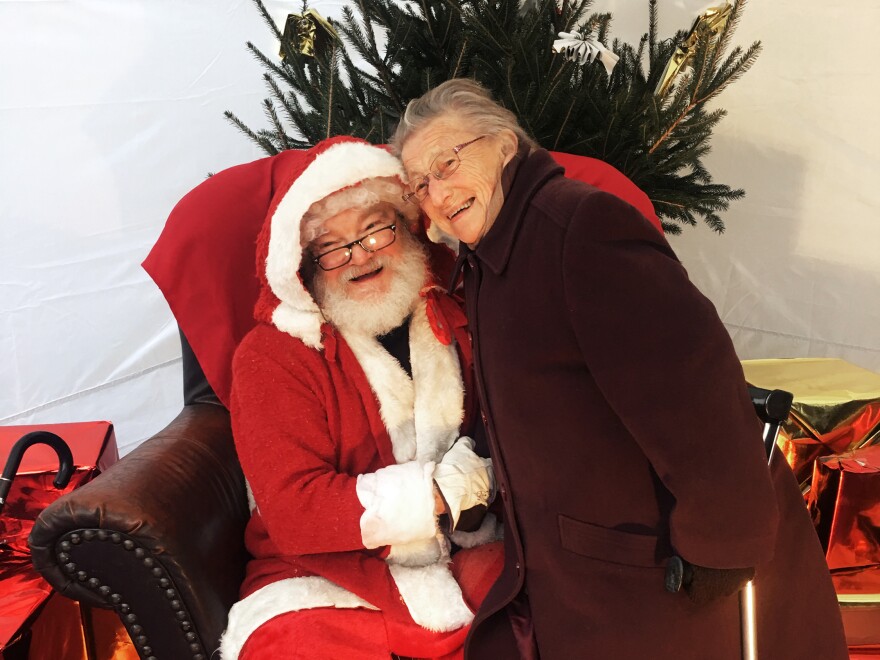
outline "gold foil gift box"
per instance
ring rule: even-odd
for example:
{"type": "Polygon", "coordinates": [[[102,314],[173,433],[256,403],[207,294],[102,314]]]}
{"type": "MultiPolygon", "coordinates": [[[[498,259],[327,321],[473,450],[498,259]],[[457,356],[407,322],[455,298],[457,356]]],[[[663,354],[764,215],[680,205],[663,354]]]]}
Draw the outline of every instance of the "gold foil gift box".
{"type": "Polygon", "coordinates": [[[748,360],[742,362],[747,382],[756,387],[787,390],[795,396],[790,417],[780,430],[778,443],[792,468],[804,493],[808,492],[816,460],[822,456],[837,455],[872,445],[880,440],[880,375],[838,359],[814,358],[748,360]]]}

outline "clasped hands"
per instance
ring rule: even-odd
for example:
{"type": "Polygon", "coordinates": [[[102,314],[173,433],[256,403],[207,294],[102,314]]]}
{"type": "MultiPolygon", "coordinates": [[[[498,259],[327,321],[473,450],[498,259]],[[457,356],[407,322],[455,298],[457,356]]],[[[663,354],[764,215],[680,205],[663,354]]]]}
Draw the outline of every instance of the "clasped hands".
{"type": "Polygon", "coordinates": [[[465,436],[458,439],[449,450],[435,466],[433,476],[435,487],[435,514],[449,514],[451,526],[454,531],[458,523],[461,512],[480,505],[487,506],[495,496],[495,482],[491,459],[481,457],[474,452],[474,441],[470,438],[465,436]]]}

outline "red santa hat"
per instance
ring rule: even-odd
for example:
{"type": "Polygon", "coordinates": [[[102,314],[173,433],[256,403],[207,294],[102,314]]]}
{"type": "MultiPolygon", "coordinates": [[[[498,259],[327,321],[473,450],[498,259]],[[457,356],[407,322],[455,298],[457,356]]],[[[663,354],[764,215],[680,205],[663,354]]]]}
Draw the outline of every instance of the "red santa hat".
{"type": "Polygon", "coordinates": [[[404,173],[401,162],[386,149],[356,138],[341,136],[322,141],[306,153],[305,158],[299,160],[287,186],[279,191],[270,207],[263,229],[258,239],[257,267],[263,288],[254,313],[258,320],[271,324],[316,349],[321,349],[321,328],[324,318],[300,276],[303,256],[303,220],[312,206],[330,196],[356,187],[371,179],[381,178],[393,183],[392,188],[379,195],[383,201],[391,202],[411,223],[418,218],[418,207],[403,201],[401,196],[405,190],[404,173]]]}

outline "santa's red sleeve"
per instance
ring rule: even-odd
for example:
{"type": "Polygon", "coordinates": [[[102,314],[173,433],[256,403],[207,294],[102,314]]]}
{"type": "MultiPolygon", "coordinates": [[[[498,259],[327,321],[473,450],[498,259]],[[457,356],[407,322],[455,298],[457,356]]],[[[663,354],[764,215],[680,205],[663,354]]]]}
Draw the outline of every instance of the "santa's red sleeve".
{"type": "MultiPolygon", "coordinates": [[[[340,455],[346,450],[340,446],[339,429],[330,429],[326,399],[335,397],[320,353],[273,329],[261,325],[245,338],[234,357],[231,408],[233,433],[239,458],[253,495],[257,511],[280,554],[296,555],[355,550],[405,544],[435,537],[436,531],[432,475],[433,463],[421,465],[414,461],[397,465],[357,464],[346,472],[340,468],[340,455]]],[[[364,438],[362,442],[375,443],[374,438],[364,438]]],[[[352,409],[350,413],[362,415],[361,410],[352,409]]]]}

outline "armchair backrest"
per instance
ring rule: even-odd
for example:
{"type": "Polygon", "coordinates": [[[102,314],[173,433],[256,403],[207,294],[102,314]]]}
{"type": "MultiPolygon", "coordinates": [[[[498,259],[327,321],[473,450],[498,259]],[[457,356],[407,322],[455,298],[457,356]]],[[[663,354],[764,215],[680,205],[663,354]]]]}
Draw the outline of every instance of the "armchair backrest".
{"type": "MultiPolygon", "coordinates": [[[[277,190],[284,190],[306,152],[290,150],[277,155],[227,169],[207,179],[192,190],[173,209],[159,238],[142,265],[164,294],[183,335],[185,368],[190,348],[208,382],[222,404],[228,407],[231,379],[231,358],[240,341],[255,324],[253,312],[260,291],[255,260],[256,240],[277,190]]],[[[620,197],[635,207],[660,230],[660,223],[647,196],[626,177],[607,163],[582,156],[552,152],[553,157],[566,169],[566,176],[583,181],[620,197]]],[[[196,402],[203,393],[189,384],[184,388],[196,402]]]]}

